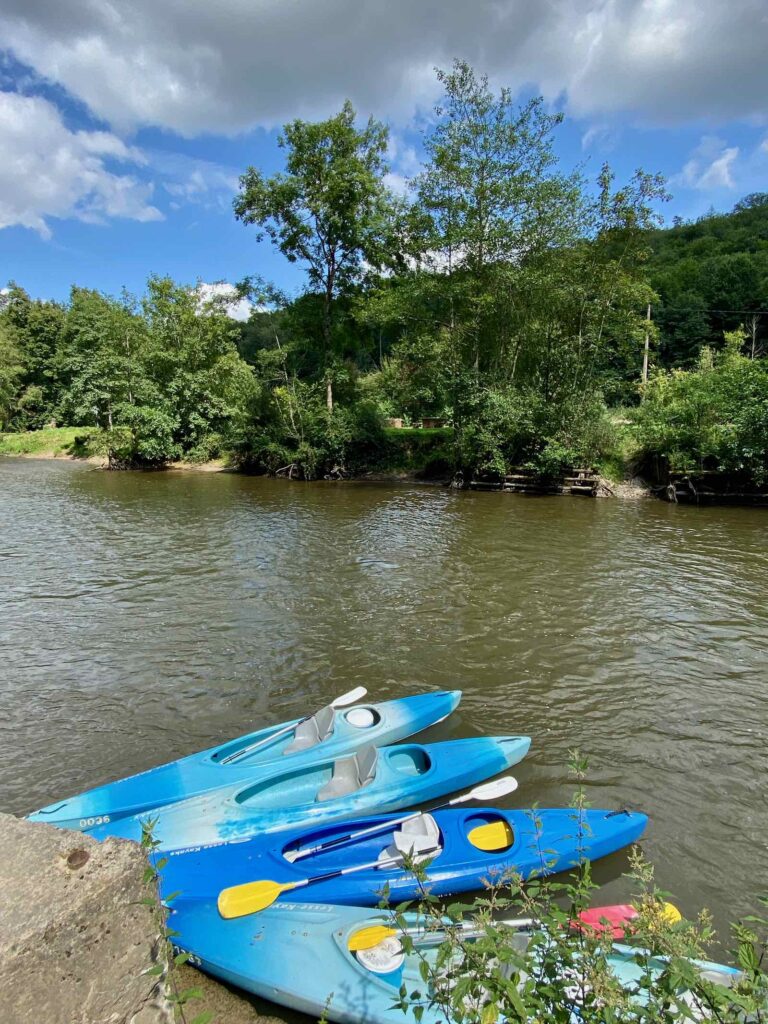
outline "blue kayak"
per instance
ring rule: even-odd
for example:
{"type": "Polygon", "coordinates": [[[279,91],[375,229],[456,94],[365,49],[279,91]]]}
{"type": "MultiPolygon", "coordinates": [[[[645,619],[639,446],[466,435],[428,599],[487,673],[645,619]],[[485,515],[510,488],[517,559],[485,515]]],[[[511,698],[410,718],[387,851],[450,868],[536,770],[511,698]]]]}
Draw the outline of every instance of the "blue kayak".
{"type": "Polygon", "coordinates": [[[184,898],[216,899],[222,888],[264,879],[284,883],[376,862],[378,866],[295,889],[286,896],[289,901],[376,905],[386,883],[392,904],[418,898],[421,892],[413,873],[401,867],[403,853],[430,859],[426,885],[436,897],[482,888],[482,879],[520,876],[525,879],[568,869],[585,860],[597,860],[638,840],[648,821],[645,814],[626,811],[588,810],[580,814],[572,809],[512,810],[456,808],[416,814],[404,822],[403,815],[378,815],[334,824],[313,830],[302,829],[231,843],[171,851],[160,875],[162,894],[181,893],[184,898]],[[338,844],[292,861],[285,856],[334,842],[338,844]],[[358,830],[369,830],[368,834],[346,844],[338,841],[358,830]],[[388,822],[399,822],[374,833],[369,831],[388,822]]]}
{"type": "MultiPolygon", "coordinates": [[[[396,937],[387,938],[371,949],[353,954],[347,947],[351,936],[365,927],[391,924],[388,916],[360,907],[280,902],[256,915],[228,920],[219,915],[215,901],[178,899],[168,921],[177,934],[172,943],[180,950],[190,954],[190,963],[227,982],[292,1009],[342,1024],[417,1024],[413,1006],[421,1006],[421,1024],[439,1024],[446,1016],[432,1001],[419,969],[422,959],[434,965],[436,952],[433,938],[414,936],[412,952],[404,953],[396,937]],[[396,1005],[402,985],[414,1000],[406,1014],[396,1005]]],[[[632,947],[615,944],[608,958],[610,969],[639,1005],[645,1001],[643,986],[644,972],[632,947]]],[[[710,980],[729,987],[740,975],[735,969],[722,965],[698,961],[695,966],[710,980]]],[[[418,930],[422,919],[413,913],[405,916],[407,926],[418,930]]],[[[661,958],[651,958],[650,973],[661,973],[665,965],[661,958]]],[[[520,939],[525,947],[526,935],[520,931],[520,939]]],[[[580,1019],[575,1006],[572,1021],[580,1019]]]]}
{"type": "Polygon", "coordinates": [[[349,757],[321,760],[299,768],[276,767],[262,772],[257,782],[220,788],[209,794],[162,807],[147,814],[123,818],[91,830],[98,839],[111,835],[140,840],[143,821],[153,820],[153,835],[163,850],[236,840],[280,831],[301,825],[305,828],[353,817],[375,810],[388,811],[430,800],[489,778],[522,759],[528,751],[531,738],[515,736],[470,738],[424,745],[414,743],[378,748],[368,745],[349,757]]]}
{"type": "Polygon", "coordinates": [[[152,809],[228,786],[252,782],[276,771],[294,770],[323,758],[337,758],[370,744],[380,745],[406,738],[448,717],[459,704],[462,691],[439,691],[380,703],[360,704],[335,710],[327,707],[307,720],[299,720],[269,727],[217,746],[49,805],[29,815],[29,819],[85,831],[152,809]],[[277,733],[289,726],[291,730],[276,738],[277,733]]]}

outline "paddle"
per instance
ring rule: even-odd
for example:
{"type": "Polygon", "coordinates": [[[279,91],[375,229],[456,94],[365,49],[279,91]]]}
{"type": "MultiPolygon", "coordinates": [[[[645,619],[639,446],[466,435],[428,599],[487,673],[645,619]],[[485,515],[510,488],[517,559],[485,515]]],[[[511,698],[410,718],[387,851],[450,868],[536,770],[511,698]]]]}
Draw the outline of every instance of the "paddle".
{"type": "MultiPolygon", "coordinates": [[[[609,905],[590,909],[579,914],[576,920],[571,922],[571,928],[589,928],[598,931],[611,929],[614,937],[621,938],[625,932],[624,926],[638,916],[638,910],[628,905],[609,905]]],[[[426,932],[422,929],[407,929],[400,931],[384,925],[372,925],[355,932],[348,940],[348,949],[352,952],[373,948],[385,939],[401,935],[416,936],[423,940],[442,942],[446,932],[439,930],[426,932]]],[[[517,929],[533,928],[538,923],[533,919],[522,919],[495,920],[494,924],[517,929]]],[[[674,922],[682,918],[675,905],[664,903],[662,911],[667,920],[674,922]]],[[[459,930],[467,937],[479,937],[484,933],[477,929],[470,921],[459,926],[459,930]]]]}
{"type": "MultiPolygon", "coordinates": [[[[372,868],[388,867],[403,863],[403,854],[383,860],[379,860],[286,883],[280,883],[269,880],[262,880],[241,884],[223,889],[219,894],[217,904],[221,916],[226,919],[239,917],[259,912],[272,905],[282,893],[304,886],[372,868]]],[[[419,852],[419,856],[427,856],[439,850],[439,845],[429,850],[419,852]]]]}
{"type": "MultiPolygon", "coordinates": [[[[220,764],[226,764],[265,745],[270,744],[282,736],[294,730],[314,716],[310,714],[293,724],[286,726],[256,742],[234,752],[222,760],[220,764]]],[[[356,702],[367,694],[367,688],[360,686],[334,699],[329,706],[334,709],[347,706],[356,702]]]]}
{"type": "MultiPolygon", "coordinates": [[[[416,811],[402,817],[382,822],[376,825],[341,836],[309,848],[289,851],[284,854],[285,859],[292,863],[311,855],[355,841],[365,836],[369,836],[382,831],[388,831],[405,822],[419,817],[424,811],[416,811]]],[[[509,775],[476,787],[468,792],[442,804],[430,809],[429,813],[469,801],[494,799],[517,790],[518,782],[513,776],[509,775]]]]}

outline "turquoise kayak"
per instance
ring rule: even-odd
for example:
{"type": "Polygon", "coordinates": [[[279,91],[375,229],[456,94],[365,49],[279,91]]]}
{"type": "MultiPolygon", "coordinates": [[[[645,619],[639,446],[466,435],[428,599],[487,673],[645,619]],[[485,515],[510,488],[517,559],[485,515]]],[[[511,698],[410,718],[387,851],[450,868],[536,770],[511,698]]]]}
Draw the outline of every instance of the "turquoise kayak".
{"type": "Polygon", "coordinates": [[[111,835],[140,841],[143,821],[153,820],[153,834],[163,850],[239,840],[300,826],[307,828],[375,811],[389,811],[427,801],[485,780],[524,758],[531,743],[529,736],[469,738],[423,745],[412,743],[378,748],[368,745],[349,757],[322,760],[297,768],[276,767],[262,772],[257,782],[220,788],[211,793],[152,810],[149,814],[121,818],[91,830],[98,839],[111,835]]]}
{"type": "MultiPolygon", "coordinates": [[[[226,921],[219,915],[215,901],[178,899],[169,918],[169,926],[177,933],[172,942],[181,951],[190,954],[190,962],[213,976],[294,1010],[344,1024],[417,1024],[413,1006],[421,1007],[421,1024],[439,1024],[446,1016],[432,1001],[418,969],[423,958],[434,964],[436,947],[432,938],[414,936],[413,950],[405,955],[395,935],[364,951],[353,953],[348,948],[350,937],[363,928],[390,923],[390,917],[365,908],[319,904],[277,903],[258,914],[226,921]],[[395,1006],[401,985],[415,997],[407,1014],[395,1006]]],[[[627,991],[643,1003],[643,970],[637,961],[637,950],[616,943],[608,957],[609,967],[627,991]]],[[[740,975],[734,968],[707,962],[697,962],[698,969],[708,978],[728,987],[740,975]]],[[[405,916],[408,927],[418,930],[421,919],[413,913],[405,916]]],[[[665,962],[659,957],[651,960],[651,971],[662,972],[665,962]]],[[[578,1010],[574,1005],[573,1021],[578,1021],[578,1010]]],[[[523,945],[527,940],[525,932],[519,932],[523,945]]]]}
{"type": "Polygon", "coordinates": [[[336,709],[329,706],[306,720],[295,720],[242,736],[226,743],[51,804],[29,815],[30,820],[41,821],[67,828],[86,831],[156,808],[216,790],[255,781],[277,771],[297,770],[322,758],[334,759],[354,752],[363,746],[392,743],[424,730],[449,716],[459,704],[462,691],[440,691],[378,703],[362,704],[336,709]]]}
{"type": "Polygon", "coordinates": [[[403,867],[402,850],[429,859],[426,884],[433,895],[441,897],[482,888],[482,879],[510,877],[512,873],[525,879],[566,870],[585,860],[595,861],[639,840],[648,822],[647,816],[637,812],[592,809],[580,812],[570,809],[505,810],[483,807],[446,809],[414,814],[403,822],[403,814],[377,815],[339,822],[316,829],[301,829],[254,837],[243,841],[171,851],[155,859],[166,861],[160,872],[161,894],[181,893],[184,898],[216,898],[222,889],[264,879],[283,884],[318,875],[330,875],[326,880],[288,891],[288,901],[361,905],[378,905],[384,885],[388,885],[391,904],[420,898],[420,886],[413,873],[403,867]],[[345,836],[359,831],[366,834],[344,843],[345,836]]]}

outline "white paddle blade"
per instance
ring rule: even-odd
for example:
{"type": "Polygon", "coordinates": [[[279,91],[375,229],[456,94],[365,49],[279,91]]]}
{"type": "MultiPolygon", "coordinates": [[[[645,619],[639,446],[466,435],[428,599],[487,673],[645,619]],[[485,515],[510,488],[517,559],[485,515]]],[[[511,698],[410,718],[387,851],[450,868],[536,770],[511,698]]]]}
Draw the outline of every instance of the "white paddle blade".
{"type": "Polygon", "coordinates": [[[360,686],[336,698],[330,703],[330,707],[334,708],[343,707],[353,704],[362,699],[367,693],[367,688],[360,686]]]}
{"type": "Polygon", "coordinates": [[[495,799],[513,792],[518,788],[518,782],[513,776],[508,775],[476,787],[467,793],[460,797],[450,802],[453,803],[461,803],[472,800],[490,800],[495,799]]]}

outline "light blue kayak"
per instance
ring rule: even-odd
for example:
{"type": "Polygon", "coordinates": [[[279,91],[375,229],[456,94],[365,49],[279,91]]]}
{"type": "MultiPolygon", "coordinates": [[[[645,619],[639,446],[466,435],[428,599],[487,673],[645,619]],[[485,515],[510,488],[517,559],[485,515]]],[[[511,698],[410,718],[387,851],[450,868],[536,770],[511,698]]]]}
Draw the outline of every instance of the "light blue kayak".
{"type": "Polygon", "coordinates": [[[379,745],[398,741],[421,731],[449,716],[459,704],[462,691],[440,691],[378,703],[362,704],[335,710],[329,706],[307,720],[296,720],[248,734],[226,743],[51,804],[29,815],[30,820],[41,821],[67,828],[88,831],[98,826],[109,825],[142,812],[226,787],[238,786],[281,772],[297,770],[322,758],[335,759],[371,744],[379,745]]]}
{"type": "MultiPolygon", "coordinates": [[[[446,1015],[430,1001],[430,993],[419,972],[421,958],[435,964],[435,939],[414,937],[414,951],[404,954],[396,936],[363,953],[353,953],[347,948],[351,935],[366,927],[391,923],[386,916],[366,908],[315,904],[277,903],[256,915],[226,920],[219,915],[215,901],[182,900],[174,901],[174,910],[169,916],[169,926],[178,933],[173,942],[178,949],[190,954],[190,963],[227,982],[292,1009],[343,1024],[417,1024],[413,1006],[422,1007],[421,1024],[439,1024],[446,1015]],[[403,984],[409,994],[418,994],[407,1014],[394,1005],[403,984]]],[[[644,1002],[642,986],[643,970],[632,947],[615,944],[608,958],[610,969],[639,1004],[644,1002]]],[[[740,973],[727,966],[700,961],[695,964],[708,979],[730,987],[740,973]]],[[[665,965],[661,957],[651,960],[651,971],[661,973],[665,965]]],[[[414,913],[405,916],[408,926],[418,930],[420,919],[414,913]]],[[[518,932],[514,941],[523,950],[529,933],[518,932]]],[[[572,1021],[579,1021],[578,1008],[574,1005],[572,1021]]]]}
{"type": "Polygon", "coordinates": [[[531,745],[529,736],[471,738],[423,745],[414,743],[378,748],[368,745],[349,757],[319,760],[312,764],[290,770],[281,766],[263,772],[257,782],[220,788],[210,794],[161,807],[146,814],[123,818],[94,828],[91,833],[99,839],[111,835],[140,841],[143,821],[154,820],[153,834],[163,850],[245,839],[252,836],[281,831],[301,824],[307,828],[374,811],[389,811],[438,798],[446,793],[481,782],[523,759],[531,745]]]}

